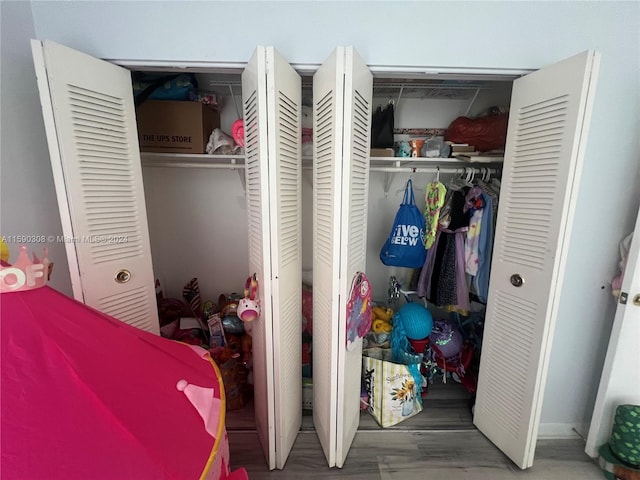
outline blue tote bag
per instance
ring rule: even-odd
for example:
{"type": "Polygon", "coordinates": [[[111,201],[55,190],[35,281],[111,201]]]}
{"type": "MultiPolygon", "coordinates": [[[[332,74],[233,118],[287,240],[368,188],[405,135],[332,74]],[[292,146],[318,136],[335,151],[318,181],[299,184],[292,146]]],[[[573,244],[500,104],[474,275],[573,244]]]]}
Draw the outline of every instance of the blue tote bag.
{"type": "Polygon", "coordinates": [[[380,259],[384,265],[411,268],[423,268],[427,253],[425,246],[425,231],[426,225],[424,217],[416,205],[411,181],[409,178],[405,189],[403,201],[396,215],[392,230],[380,253],[380,259]]]}

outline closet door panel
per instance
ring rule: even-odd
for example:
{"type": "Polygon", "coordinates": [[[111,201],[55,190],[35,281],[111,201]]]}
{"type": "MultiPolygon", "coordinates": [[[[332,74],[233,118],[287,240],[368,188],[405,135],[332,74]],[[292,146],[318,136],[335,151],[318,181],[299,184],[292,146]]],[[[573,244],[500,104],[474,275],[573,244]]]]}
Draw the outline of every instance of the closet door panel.
{"type": "Polygon", "coordinates": [[[599,57],[593,52],[586,52],[514,81],[496,233],[474,421],[475,425],[521,468],[531,467],[533,461],[547,370],[568,242],[585,145],[599,57]]]}
{"type": "Polygon", "coordinates": [[[276,468],[282,469],[300,429],[302,421],[302,305],[301,288],[302,284],[301,233],[301,77],[271,46],[266,50],[268,70],[267,82],[269,123],[269,189],[271,254],[272,274],[272,305],[273,311],[275,411],[276,431],[276,468]]]}
{"type": "Polygon", "coordinates": [[[32,50],[45,121],[45,125],[75,299],[132,325],[155,333],[159,331],[146,211],[131,82],[130,71],[50,41],[41,42],[32,40],[32,50]]]}
{"type": "Polygon", "coordinates": [[[269,469],[275,469],[275,412],[273,330],[273,311],[271,307],[272,290],[271,273],[271,244],[269,240],[269,209],[268,146],[266,78],[266,56],[264,47],[257,47],[242,74],[243,114],[245,133],[245,178],[247,202],[249,242],[249,274],[256,274],[259,284],[258,296],[262,307],[260,317],[247,326],[251,327],[252,343],[255,422],[256,429],[269,469]]]}
{"type": "Polygon", "coordinates": [[[365,270],[366,250],[366,225],[368,198],[370,127],[371,116],[372,76],[365,64],[352,47],[338,47],[314,76],[314,300],[313,368],[314,372],[314,424],[329,466],[343,466],[359,423],[362,352],[360,346],[351,351],[346,350],[346,306],[352,281],[356,273],[365,270]]]}
{"type": "Polygon", "coordinates": [[[314,227],[313,250],[314,254],[313,265],[313,416],[314,426],[329,466],[336,466],[337,374],[338,357],[337,348],[337,339],[339,299],[339,278],[340,224],[341,204],[335,193],[341,190],[341,178],[339,172],[341,161],[343,95],[344,61],[344,47],[338,47],[313,76],[313,130],[314,134],[313,159],[313,223],[314,227]]]}
{"type": "Polygon", "coordinates": [[[301,327],[301,81],[299,76],[272,47],[258,47],[242,75],[246,163],[245,173],[248,217],[250,274],[256,273],[259,281],[259,297],[262,308],[260,317],[248,325],[252,332],[253,344],[254,389],[256,429],[270,469],[283,468],[301,425],[302,414],[301,327]]]}
{"type": "Polygon", "coordinates": [[[345,47],[345,90],[342,156],[342,188],[339,196],[341,204],[340,248],[339,291],[338,330],[337,334],[338,368],[337,382],[338,390],[336,465],[342,468],[359,425],[360,411],[362,348],[361,344],[350,352],[346,348],[347,309],[352,281],[357,272],[366,272],[366,250],[369,180],[369,162],[372,86],[372,75],[363,60],[352,47],[345,47]]]}

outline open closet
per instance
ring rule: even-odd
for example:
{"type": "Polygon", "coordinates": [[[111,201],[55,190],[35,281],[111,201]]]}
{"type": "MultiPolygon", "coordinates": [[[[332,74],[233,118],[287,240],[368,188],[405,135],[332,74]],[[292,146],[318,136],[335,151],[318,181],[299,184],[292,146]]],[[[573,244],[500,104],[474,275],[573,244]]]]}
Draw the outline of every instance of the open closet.
{"type": "MultiPolygon", "coordinates": [[[[599,55],[594,52],[585,52],[513,81],[494,242],[473,422],[497,446],[522,469],[532,466],[546,375],[567,248],[598,69],[599,55]]],[[[328,119],[337,118],[329,152],[316,144],[314,155],[314,345],[314,422],[329,465],[343,465],[360,422],[362,349],[346,349],[347,305],[352,278],[363,270],[371,279],[374,297],[384,299],[391,272],[380,265],[377,257],[401,198],[394,199],[386,208],[391,210],[376,237],[367,231],[383,209],[384,202],[371,203],[376,163],[399,160],[367,158],[368,138],[359,138],[357,113],[364,111],[371,115],[373,82],[372,74],[352,49],[338,49],[333,53],[344,60],[335,62],[331,58],[314,75],[314,131],[328,119]],[[330,432],[319,431],[317,425],[322,416],[335,419],[330,432]],[[345,65],[336,72],[333,65],[345,65]]],[[[381,192],[396,192],[404,186],[406,176],[396,184],[386,176],[377,180],[381,192]]],[[[414,172],[415,164],[403,167],[405,172],[414,172]]],[[[445,162],[439,159],[430,164],[436,167],[445,162]]]]}
{"type": "MultiPolygon", "coordinates": [[[[482,299],[473,294],[472,311],[462,315],[455,315],[443,307],[438,307],[435,298],[423,291],[418,294],[418,282],[423,265],[416,269],[386,266],[380,259],[381,248],[386,240],[403,197],[406,182],[411,179],[418,209],[424,213],[427,186],[440,182],[449,195],[455,189],[467,188],[472,185],[480,186],[499,185],[504,155],[467,157],[474,162],[444,156],[436,152],[429,152],[429,157],[425,156],[426,144],[420,157],[373,157],[370,162],[366,272],[372,286],[374,303],[397,311],[407,302],[425,303],[435,319],[446,319],[463,335],[476,367],[482,340],[482,330],[487,298],[488,278],[484,279],[482,299]]],[[[442,142],[447,128],[455,119],[462,116],[476,118],[487,115],[490,110],[508,112],[514,78],[497,76],[487,79],[482,76],[458,75],[428,77],[416,75],[412,78],[401,78],[373,76],[373,108],[393,103],[395,118],[395,148],[414,138],[434,143],[438,149],[447,150],[442,142]]],[[[417,430],[473,428],[472,413],[474,379],[467,363],[469,384],[464,386],[454,368],[445,377],[441,368],[436,368],[432,358],[430,368],[423,367],[423,373],[430,384],[423,392],[423,411],[416,416],[404,421],[392,428],[417,430]]],[[[493,232],[499,197],[499,187],[494,187],[490,224],[483,226],[493,232]]],[[[360,429],[381,429],[370,415],[361,416],[360,429]]],[[[491,261],[492,242],[485,247],[483,262],[487,267],[491,261]]],[[[375,335],[368,335],[364,347],[376,347],[375,335]]],[[[382,335],[385,347],[389,348],[390,335],[382,335]]],[[[438,245],[432,245],[433,253],[438,245]]],[[[476,277],[468,276],[469,282],[476,277]]]]}
{"type": "Polygon", "coordinates": [[[371,428],[360,411],[362,348],[346,351],[346,304],[352,277],[361,270],[371,279],[374,301],[386,302],[391,275],[407,286],[406,272],[389,270],[377,258],[401,199],[398,192],[411,175],[419,199],[426,184],[439,173],[444,182],[465,172],[459,160],[438,158],[402,159],[370,156],[370,126],[373,108],[392,99],[397,105],[397,128],[443,129],[456,117],[510,101],[511,112],[504,165],[487,165],[502,181],[474,424],[522,468],[531,466],[557,302],[553,298],[559,287],[574,198],[572,188],[578,180],[598,56],[588,52],[522,78],[452,78],[430,84],[405,73],[373,75],[352,47],[338,47],[313,75],[302,78],[272,47],[258,47],[242,73],[196,72],[200,82],[226,97],[220,120],[224,131],[240,112],[245,122],[245,154],[227,156],[139,154],[129,71],[50,42],[32,42],[64,235],[118,232],[125,222],[135,240],[124,247],[66,244],[75,298],[137,326],[156,331],[154,278],[160,278],[166,295],[177,295],[190,277],[199,277],[204,301],[223,293],[240,292],[247,276],[255,273],[260,282],[261,317],[253,323],[254,422],[270,469],[283,467],[303,422],[301,347],[303,270],[313,293],[313,425],[330,466],[343,466],[358,427],[371,428]],[[313,104],[313,159],[301,155],[302,105],[313,104]],[[119,138],[104,139],[96,106],[118,109],[119,138]],[[524,288],[516,288],[509,279],[516,274],[524,278],[524,288]],[[86,166],[91,158],[100,158],[100,164],[86,166]]]}
{"type": "MultiPolygon", "coordinates": [[[[32,46],[63,230],[67,239],[125,237],[123,243],[71,241],[65,242],[75,298],[136,327],[159,333],[154,278],[161,278],[164,295],[180,298],[186,281],[198,276],[203,301],[217,298],[220,293],[242,292],[247,276],[256,275],[261,313],[251,324],[253,368],[254,423],[270,469],[283,467],[301,424],[301,255],[301,77],[272,47],[257,47],[243,71],[221,81],[235,93],[227,98],[234,111],[221,114],[222,125],[241,111],[245,126],[245,155],[139,154],[131,71],[52,42],[32,41],[32,46]]],[[[205,83],[219,81],[204,76],[205,83]]],[[[210,85],[219,91],[220,84],[210,85]]]]}

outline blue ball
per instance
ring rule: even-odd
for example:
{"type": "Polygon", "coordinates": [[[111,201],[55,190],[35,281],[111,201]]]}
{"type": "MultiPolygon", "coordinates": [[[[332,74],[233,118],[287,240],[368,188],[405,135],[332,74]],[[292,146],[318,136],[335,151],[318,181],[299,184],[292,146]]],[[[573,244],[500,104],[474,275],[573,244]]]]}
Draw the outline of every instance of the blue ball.
{"type": "Polygon", "coordinates": [[[412,302],[402,306],[398,312],[399,319],[401,320],[405,330],[407,338],[413,340],[422,340],[429,336],[433,328],[433,320],[431,312],[422,304],[412,302]]]}

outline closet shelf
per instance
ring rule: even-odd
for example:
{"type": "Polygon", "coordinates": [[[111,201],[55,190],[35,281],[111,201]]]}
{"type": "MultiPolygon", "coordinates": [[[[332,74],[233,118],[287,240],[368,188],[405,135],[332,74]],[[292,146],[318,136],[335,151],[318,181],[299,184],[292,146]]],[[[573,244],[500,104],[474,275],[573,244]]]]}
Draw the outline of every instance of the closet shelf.
{"type": "MultiPolygon", "coordinates": [[[[503,161],[503,157],[493,156],[475,156],[472,161],[461,160],[457,158],[439,157],[370,157],[370,167],[372,171],[400,172],[411,171],[417,171],[427,168],[432,171],[438,167],[442,168],[446,167],[450,169],[477,168],[500,165],[503,161]]],[[[236,170],[245,168],[245,154],[232,155],[186,154],[141,152],[142,166],[149,167],[189,168],[215,168],[236,170]]],[[[312,156],[302,156],[303,166],[310,166],[312,162],[312,156]]]]}

